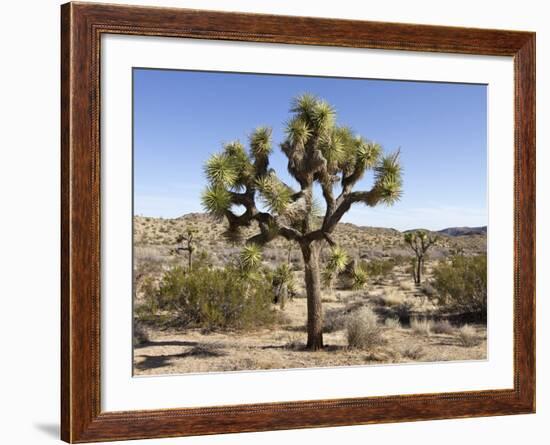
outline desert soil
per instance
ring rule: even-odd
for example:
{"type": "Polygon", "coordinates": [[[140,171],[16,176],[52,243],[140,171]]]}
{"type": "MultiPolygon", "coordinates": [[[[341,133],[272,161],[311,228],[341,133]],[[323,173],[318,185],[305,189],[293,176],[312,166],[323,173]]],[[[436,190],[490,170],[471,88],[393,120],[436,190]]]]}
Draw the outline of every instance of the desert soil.
{"type": "MultiPolygon", "coordinates": [[[[285,323],[272,328],[246,332],[217,332],[205,333],[198,329],[179,331],[149,330],[149,341],[134,349],[134,375],[148,375],[270,369],[328,367],[416,362],[435,362],[471,360],[482,360],[486,358],[486,325],[474,325],[479,343],[473,346],[464,346],[461,342],[456,329],[449,334],[417,332],[405,325],[398,327],[385,327],[381,318],[385,344],[372,351],[348,349],[345,326],[339,326],[332,332],[324,333],[325,349],[317,352],[304,351],[306,336],[304,325],[307,312],[305,298],[296,298],[286,303],[284,312],[285,323]]],[[[364,304],[375,308],[380,306],[379,296],[393,287],[406,298],[417,300],[417,308],[429,311],[429,300],[412,289],[406,290],[390,284],[376,286],[367,291],[336,291],[329,297],[324,298],[324,314],[345,314],[352,307],[357,307],[364,304]]]]}

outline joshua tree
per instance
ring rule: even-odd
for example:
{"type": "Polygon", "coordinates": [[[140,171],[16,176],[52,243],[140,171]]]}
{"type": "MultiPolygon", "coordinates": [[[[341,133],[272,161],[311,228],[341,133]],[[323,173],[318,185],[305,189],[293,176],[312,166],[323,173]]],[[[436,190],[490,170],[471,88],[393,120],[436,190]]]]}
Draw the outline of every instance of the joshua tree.
{"type": "Polygon", "coordinates": [[[419,285],[421,282],[421,276],[424,265],[425,255],[429,248],[437,242],[438,238],[430,235],[425,231],[419,230],[418,231],[406,233],[404,237],[405,241],[413,251],[415,254],[415,260],[413,266],[413,276],[415,284],[419,285]]]}
{"type": "Polygon", "coordinates": [[[272,281],[274,293],[274,298],[273,302],[276,304],[279,303],[282,309],[284,309],[287,296],[291,298],[295,295],[295,283],[293,274],[289,264],[287,263],[282,263],[274,270],[272,281]]]}
{"type": "Polygon", "coordinates": [[[240,239],[241,229],[256,222],[259,232],[247,240],[247,244],[262,246],[280,236],[297,243],[301,250],[305,267],[305,280],[307,296],[307,348],[314,350],[323,348],[321,292],[319,256],[322,243],[326,242],[331,246],[336,246],[331,235],[344,214],[357,202],[373,207],[381,203],[391,205],[400,198],[402,185],[399,153],[383,156],[381,146],[354,134],[350,129],[336,124],[334,110],[327,102],[305,93],[294,100],[291,107],[292,116],[286,127],[286,138],[281,144],[282,151],[288,159],[288,171],[300,186],[297,191],[281,181],[269,166],[269,156],[272,150],[271,129],[266,127],[257,128],[251,135],[249,153],[240,142],[227,143],[221,153],[213,155],[206,163],[205,171],[209,184],[202,196],[203,207],[211,214],[228,222],[227,236],[234,240],[240,239]],[[320,187],[326,206],[323,218],[315,218],[314,183],[320,187]],[[367,191],[352,191],[368,169],[374,171],[373,185],[367,191]],[[236,213],[236,207],[245,208],[241,213],[236,213]],[[339,184],[337,197],[334,189],[339,184]]]}
{"type": "Polygon", "coordinates": [[[188,228],[185,234],[180,234],[176,239],[176,243],[180,245],[173,250],[178,254],[184,251],[188,251],[188,269],[191,270],[192,268],[192,255],[195,250],[194,239],[195,230],[188,228]],[[185,246],[182,244],[185,242],[185,246]]]}
{"type": "Polygon", "coordinates": [[[336,276],[345,270],[348,264],[349,260],[349,256],[345,250],[338,246],[334,246],[331,250],[329,258],[325,268],[322,273],[322,277],[323,283],[326,288],[331,289],[333,285],[333,282],[336,276]]]}

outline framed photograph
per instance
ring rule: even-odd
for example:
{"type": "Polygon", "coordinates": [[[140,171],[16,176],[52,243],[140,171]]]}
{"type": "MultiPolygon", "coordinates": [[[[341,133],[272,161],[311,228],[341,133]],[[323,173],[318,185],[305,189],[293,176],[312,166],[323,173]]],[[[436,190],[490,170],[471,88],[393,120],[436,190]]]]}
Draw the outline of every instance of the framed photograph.
{"type": "Polygon", "coordinates": [[[69,2],[61,7],[62,131],[62,377],[61,439],[71,443],[528,413],[535,412],[535,33],[523,32],[69,2]]]}

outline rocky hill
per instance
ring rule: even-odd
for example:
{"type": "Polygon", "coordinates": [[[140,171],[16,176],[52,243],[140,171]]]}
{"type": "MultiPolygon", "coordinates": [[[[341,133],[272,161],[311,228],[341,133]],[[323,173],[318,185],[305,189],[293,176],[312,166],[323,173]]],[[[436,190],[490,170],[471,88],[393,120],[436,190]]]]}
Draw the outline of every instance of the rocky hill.
{"type": "MultiPolygon", "coordinates": [[[[189,229],[194,230],[197,249],[225,258],[240,250],[241,245],[230,242],[224,236],[227,226],[224,221],[220,222],[206,214],[200,213],[191,213],[172,219],[134,216],[134,245],[142,247],[153,246],[166,250],[174,246],[178,235],[184,233],[189,229]]],[[[403,241],[403,233],[395,229],[359,226],[351,223],[339,223],[333,237],[337,243],[343,247],[356,257],[365,258],[392,256],[399,255],[408,256],[412,254],[403,241]]],[[[441,241],[430,251],[431,258],[435,258],[448,255],[458,251],[468,254],[478,254],[486,251],[486,231],[466,228],[451,228],[438,232],[441,241]]],[[[276,260],[286,255],[290,246],[289,242],[279,237],[268,246],[264,253],[276,260]]],[[[245,238],[258,232],[253,226],[243,234],[245,238]]],[[[299,256],[298,249],[294,246],[294,253],[299,256]]]]}
{"type": "Polygon", "coordinates": [[[482,226],[480,227],[453,227],[444,229],[439,231],[439,233],[451,236],[456,236],[479,235],[487,235],[487,226],[482,226]]]}

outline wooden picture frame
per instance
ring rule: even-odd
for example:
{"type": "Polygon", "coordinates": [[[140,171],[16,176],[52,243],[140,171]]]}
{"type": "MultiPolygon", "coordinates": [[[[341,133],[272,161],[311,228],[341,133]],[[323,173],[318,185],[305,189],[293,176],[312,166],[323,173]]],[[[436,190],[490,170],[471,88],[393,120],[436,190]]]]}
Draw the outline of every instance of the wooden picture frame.
{"type": "Polygon", "coordinates": [[[70,443],[316,427],[529,413],[535,412],[535,33],[523,32],[282,16],[84,3],[68,3],[61,6],[61,172],[62,225],[61,264],[61,326],[62,338],[61,361],[61,438],[70,443]],[[124,412],[102,412],[100,401],[100,230],[100,72],[101,36],[106,33],[151,36],[260,42],[486,55],[513,56],[515,69],[514,314],[514,389],[272,403],[124,412]]]}

